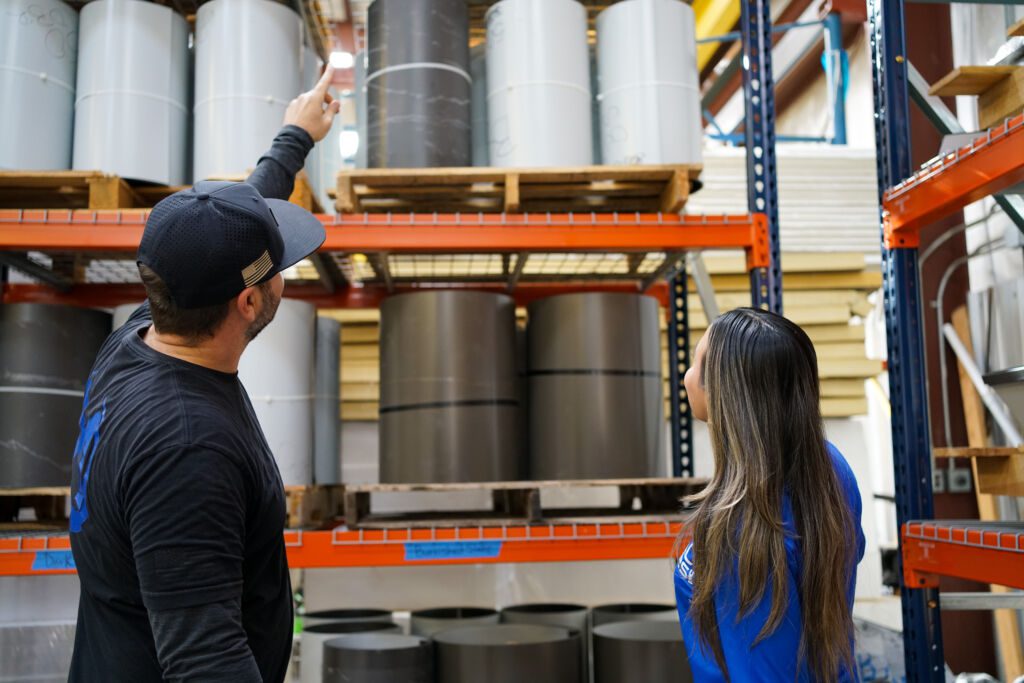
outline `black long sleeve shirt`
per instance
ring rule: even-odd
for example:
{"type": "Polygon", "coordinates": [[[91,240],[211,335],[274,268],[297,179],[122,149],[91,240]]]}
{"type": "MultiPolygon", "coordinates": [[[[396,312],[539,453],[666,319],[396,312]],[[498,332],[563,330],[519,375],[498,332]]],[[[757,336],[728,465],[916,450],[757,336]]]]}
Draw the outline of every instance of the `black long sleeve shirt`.
{"type": "MultiPolygon", "coordinates": [[[[89,378],[73,461],[71,544],[82,587],[70,682],[227,681],[283,681],[291,649],[291,592],[283,540],[285,505],[280,475],[238,375],[222,373],[155,352],[141,338],[152,322],[146,303],[101,348],[89,378]]],[[[301,128],[285,126],[248,180],[266,197],[286,199],[313,141],[301,128]]]]}

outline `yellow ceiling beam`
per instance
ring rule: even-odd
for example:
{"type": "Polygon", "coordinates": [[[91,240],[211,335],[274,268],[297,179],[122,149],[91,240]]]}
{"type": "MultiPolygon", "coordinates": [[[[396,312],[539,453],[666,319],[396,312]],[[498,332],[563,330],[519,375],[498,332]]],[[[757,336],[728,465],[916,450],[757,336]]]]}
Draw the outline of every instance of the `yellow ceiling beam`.
{"type": "MultiPolygon", "coordinates": [[[[729,33],[740,19],[740,0],[694,0],[692,4],[696,17],[696,37],[700,39],[729,33]]],[[[702,70],[710,60],[718,47],[717,43],[704,43],[698,45],[697,56],[698,69],[702,70]]]]}

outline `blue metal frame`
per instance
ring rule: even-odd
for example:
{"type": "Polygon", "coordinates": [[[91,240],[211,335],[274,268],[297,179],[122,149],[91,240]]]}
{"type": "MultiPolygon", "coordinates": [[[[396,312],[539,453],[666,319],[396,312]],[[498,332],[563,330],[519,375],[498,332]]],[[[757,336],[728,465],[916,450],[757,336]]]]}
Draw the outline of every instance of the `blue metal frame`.
{"type": "Polygon", "coordinates": [[[683,381],[685,372],[690,364],[688,301],[688,278],[685,264],[681,263],[677,273],[669,279],[669,313],[668,330],[670,406],[670,421],[672,445],[672,464],[674,477],[690,477],[694,476],[692,416],[683,381]]]}
{"type": "Polygon", "coordinates": [[[743,61],[743,82],[745,106],[744,130],[747,165],[748,206],[750,211],[764,213],[767,217],[769,236],[770,267],[751,271],[752,305],[782,314],[782,279],[779,248],[779,227],[776,171],[774,82],[772,72],[772,28],[770,12],[770,0],[740,0],[743,61]]]}
{"type": "Polygon", "coordinates": [[[833,106],[833,134],[831,140],[832,144],[847,144],[846,114],[845,110],[848,72],[848,58],[843,47],[841,18],[838,13],[832,12],[827,15],[824,21],[825,49],[823,56],[824,67],[826,75],[827,86],[833,106]]]}
{"type": "MultiPolygon", "coordinates": [[[[916,248],[886,249],[883,232],[882,252],[897,519],[900,526],[911,520],[930,519],[934,516],[932,486],[928,408],[925,381],[922,316],[919,291],[918,254],[916,248]]],[[[879,200],[886,189],[909,176],[912,170],[903,4],[902,0],[867,0],[868,7],[875,102],[879,200]]],[[[907,681],[920,683],[945,681],[938,589],[914,589],[903,586],[901,592],[907,681]]]]}

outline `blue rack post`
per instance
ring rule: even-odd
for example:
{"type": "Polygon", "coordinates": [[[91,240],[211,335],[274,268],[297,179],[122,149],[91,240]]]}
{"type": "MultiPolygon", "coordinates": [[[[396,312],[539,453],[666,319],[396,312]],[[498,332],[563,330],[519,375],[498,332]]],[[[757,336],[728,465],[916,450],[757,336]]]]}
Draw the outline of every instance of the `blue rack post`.
{"type": "MultiPolygon", "coordinates": [[[[922,318],[919,287],[918,252],[916,248],[887,248],[882,230],[882,262],[886,320],[897,522],[901,529],[907,521],[934,518],[933,506],[928,409],[926,392],[922,318]]],[[[876,122],[876,141],[880,204],[884,191],[911,174],[909,107],[903,9],[903,1],[868,0],[876,122]]],[[[901,592],[907,681],[919,683],[945,681],[938,589],[911,589],[903,585],[901,592]]]]}
{"type": "Polygon", "coordinates": [[[770,266],[750,271],[752,305],[782,314],[782,278],[779,248],[779,222],[776,171],[774,82],[772,72],[772,28],[770,12],[770,0],[741,0],[741,27],[743,62],[743,81],[745,108],[744,131],[747,166],[748,208],[752,212],[764,213],[767,217],[769,237],[770,266]]]}
{"type": "Polygon", "coordinates": [[[694,476],[692,417],[683,382],[684,374],[690,363],[688,300],[688,279],[685,263],[680,262],[676,274],[670,277],[668,282],[669,294],[668,349],[669,356],[670,420],[672,447],[672,476],[677,477],[690,477],[694,476]]]}

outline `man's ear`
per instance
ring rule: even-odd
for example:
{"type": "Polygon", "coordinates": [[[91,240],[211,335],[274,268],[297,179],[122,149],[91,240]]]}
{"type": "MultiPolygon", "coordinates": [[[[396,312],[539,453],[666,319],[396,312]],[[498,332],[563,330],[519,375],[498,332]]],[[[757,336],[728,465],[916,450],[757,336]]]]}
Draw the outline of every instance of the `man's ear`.
{"type": "Polygon", "coordinates": [[[257,317],[259,302],[258,287],[247,287],[241,291],[234,301],[237,310],[244,320],[248,322],[253,322],[257,317]]]}

